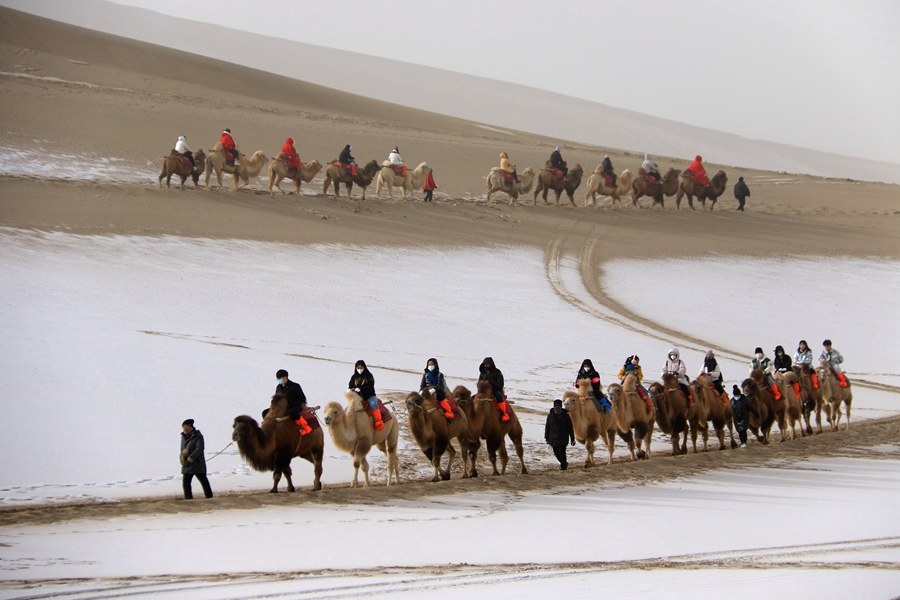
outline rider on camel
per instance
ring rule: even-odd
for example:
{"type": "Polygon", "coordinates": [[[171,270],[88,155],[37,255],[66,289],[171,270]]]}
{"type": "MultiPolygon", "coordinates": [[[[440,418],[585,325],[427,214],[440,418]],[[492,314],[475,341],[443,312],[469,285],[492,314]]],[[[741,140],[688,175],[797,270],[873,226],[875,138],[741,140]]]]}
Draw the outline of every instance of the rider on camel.
{"type": "Polygon", "coordinates": [[[429,358],[423,375],[420,384],[420,391],[427,389],[435,398],[444,412],[444,416],[449,419],[453,419],[454,415],[452,408],[447,398],[447,387],[444,376],[441,372],[436,358],[429,358]]]}
{"type": "Polygon", "coordinates": [[[614,167],[610,158],[607,154],[603,160],[601,164],[602,172],[607,180],[612,182],[608,184],[611,188],[616,186],[617,176],[614,171],[614,167]]]}
{"type": "Polygon", "coordinates": [[[642,368],[640,364],[639,356],[635,354],[630,356],[625,359],[623,366],[618,373],[618,377],[620,384],[624,384],[624,381],[628,374],[633,374],[636,379],[636,388],[638,393],[648,406],[649,411],[653,409],[653,406],[649,394],[642,384],[643,376],[642,368]]]}
{"type": "Polygon", "coordinates": [[[499,166],[500,170],[506,173],[510,173],[512,177],[513,181],[518,181],[516,170],[516,166],[511,163],[508,156],[507,152],[501,152],[499,156],[500,156],[500,162],[499,166]]]}
{"type": "Polygon", "coordinates": [[[767,384],[770,388],[776,400],[780,400],[782,396],[773,377],[774,370],[774,366],[771,360],[765,356],[761,347],[755,348],[755,355],[751,362],[750,371],[759,370],[765,374],[767,384]]]}
{"type": "Polygon", "coordinates": [[[186,143],[186,137],[180,134],[174,147],[175,152],[180,156],[185,156],[191,161],[192,167],[196,166],[195,160],[192,152],[188,147],[186,143]]]}
{"type": "Polygon", "coordinates": [[[811,378],[813,389],[818,389],[819,387],[818,376],[813,365],[813,358],[812,351],[805,340],[800,340],[798,347],[793,359],[794,364],[800,366],[801,370],[805,366],[811,378]]]}
{"type": "Polygon", "coordinates": [[[301,431],[301,436],[306,435],[312,431],[307,421],[301,414],[303,410],[307,405],[307,399],[300,385],[289,379],[288,371],[281,369],[276,372],[278,384],[276,388],[276,394],[279,393],[285,396],[288,406],[288,412],[291,419],[297,424],[301,431]]]}
{"type": "Polygon", "coordinates": [[[551,153],[550,160],[551,165],[554,169],[558,169],[562,174],[563,179],[567,174],[568,170],[566,161],[564,161],[561,155],[560,147],[557,146],[553,152],[551,153]]]}
{"type": "Polygon", "coordinates": [[[710,349],[707,353],[704,359],[704,364],[700,371],[699,375],[705,375],[709,376],[713,387],[718,394],[728,401],[728,396],[723,386],[724,380],[716,360],[714,352],[710,349]]]}
{"type": "Polygon", "coordinates": [[[702,155],[696,155],[694,160],[687,169],[691,173],[694,180],[697,185],[706,186],[710,183],[704,167],[702,163],[702,155]]]}
{"type": "Polygon", "coordinates": [[[300,159],[297,151],[294,146],[294,141],[292,137],[287,137],[281,151],[284,155],[284,162],[287,168],[289,178],[296,179],[299,175],[299,170],[301,167],[300,159]]]}
{"type": "MultiPolygon", "coordinates": [[[[782,345],[777,345],[774,351],[774,367],[777,373],[785,373],[792,372],[792,363],[791,358],[785,351],[782,345]]],[[[801,396],[801,392],[799,382],[795,381],[792,385],[797,399],[799,400],[801,396]]]]}
{"type": "Polygon", "coordinates": [[[509,413],[509,406],[504,393],[504,380],[502,372],[496,368],[492,357],[486,357],[481,364],[479,368],[479,382],[485,381],[491,386],[497,405],[501,413],[501,421],[506,422],[510,420],[509,413]]]}
{"type": "Polygon", "coordinates": [[[826,361],[831,369],[837,377],[840,388],[845,388],[849,386],[847,379],[840,366],[844,359],[838,350],[832,348],[832,343],[830,339],[823,340],[823,350],[820,356],[820,361],[826,361]]]}
{"type": "Polygon", "coordinates": [[[691,406],[694,402],[690,389],[689,381],[686,376],[686,365],[680,358],[680,351],[674,347],[669,350],[667,356],[667,360],[662,371],[662,375],[671,374],[675,376],[678,384],[691,406]]]}
{"type": "Polygon", "coordinates": [[[357,167],[355,162],[355,158],[351,155],[352,146],[348,144],[344,148],[339,155],[338,162],[344,167],[350,171],[351,175],[355,177],[357,174],[357,167]]]}
{"type": "Polygon", "coordinates": [[[395,145],[389,155],[388,160],[395,172],[395,173],[399,171],[399,176],[406,177],[407,171],[403,159],[399,152],[399,147],[395,145]]]}
{"type": "Polygon", "coordinates": [[[645,153],[643,162],[641,166],[646,172],[649,178],[651,176],[656,179],[655,183],[661,182],[662,178],[660,174],[659,169],[656,163],[652,159],[651,155],[645,153]]]}
{"type": "Polygon", "coordinates": [[[220,137],[220,142],[224,150],[227,164],[234,166],[236,164],[238,159],[238,152],[235,141],[231,134],[231,130],[227,128],[223,130],[223,131],[220,137]]]}
{"type": "Polygon", "coordinates": [[[603,408],[603,412],[608,412],[612,409],[609,401],[603,393],[599,374],[593,366],[591,359],[585,358],[582,363],[578,373],[576,375],[575,387],[577,387],[577,381],[583,379],[588,379],[590,380],[594,398],[600,402],[603,408]]]}
{"type": "Polygon", "coordinates": [[[350,391],[354,391],[362,397],[367,403],[371,411],[374,418],[374,426],[377,431],[383,429],[384,424],[374,386],[374,377],[368,369],[363,360],[358,360],[355,364],[355,371],[350,380],[348,386],[350,391]]]}

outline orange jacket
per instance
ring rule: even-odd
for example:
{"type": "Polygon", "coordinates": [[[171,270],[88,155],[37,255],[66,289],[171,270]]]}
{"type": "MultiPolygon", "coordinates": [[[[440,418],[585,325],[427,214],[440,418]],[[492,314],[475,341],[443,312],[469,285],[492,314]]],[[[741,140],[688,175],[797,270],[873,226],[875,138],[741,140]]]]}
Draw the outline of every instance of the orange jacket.
{"type": "Polygon", "coordinates": [[[433,190],[437,187],[435,181],[431,172],[429,172],[426,178],[422,189],[426,191],[433,190]]]}
{"type": "Polygon", "coordinates": [[[688,168],[688,169],[693,175],[696,182],[701,185],[709,185],[709,180],[704,167],[702,164],[702,157],[698,154],[688,168]]]}
{"type": "Polygon", "coordinates": [[[223,147],[228,150],[233,151],[236,149],[236,144],[232,136],[227,132],[223,131],[220,138],[220,141],[223,147]]]}
{"type": "Polygon", "coordinates": [[[288,137],[285,142],[281,150],[281,151],[286,157],[286,162],[289,167],[300,168],[301,164],[298,153],[294,147],[294,138],[288,137]]]}

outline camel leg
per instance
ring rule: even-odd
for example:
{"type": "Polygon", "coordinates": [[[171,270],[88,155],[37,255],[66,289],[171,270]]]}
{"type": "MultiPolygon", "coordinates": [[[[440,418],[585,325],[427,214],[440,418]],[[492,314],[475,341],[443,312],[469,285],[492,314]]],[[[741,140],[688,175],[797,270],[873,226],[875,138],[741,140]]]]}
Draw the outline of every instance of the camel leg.
{"type": "Polygon", "coordinates": [[[468,442],[468,455],[471,466],[467,466],[469,477],[473,478],[478,476],[477,469],[477,454],[480,447],[480,441],[476,436],[472,441],[468,442]]]}
{"type": "Polygon", "coordinates": [[[277,468],[273,472],[273,486],[270,490],[270,493],[278,493],[278,486],[282,476],[282,472],[277,468]]]}
{"type": "MultiPolygon", "coordinates": [[[[358,463],[363,473],[364,479],[364,485],[363,487],[367,488],[370,486],[370,482],[368,474],[369,468],[367,457],[364,455],[358,458],[358,463]]],[[[356,466],[357,462],[353,464],[356,466]]]]}
{"type": "Polygon", "coordinates": [[[448,463],[446,471],[441,473],[442,477],[446,480],[449,480],[451,477],[452,465],[455,459],[456,451],[452,444],[448,439],[446,447],[446,453],[448,457],[448,463]]]}
{"type": "Polygon", "coordinates": [[[500,471],[500,475],[505,475],[506,470],[509,460],[508,453],[505,444],[505,439],[501,438],[499,447],[498,447],[497,451],[499,455],[501,464],[500,471]]]}
{"type": "Polygon", "coordinates": [[[303,458],[304,458],[312,463],[314,467],[314,474],[313,491],[322,490],[321,477],[323,470],[322,466],[323,460],[324,448],[314,448],[308,455],[304,455],[303,458]]]}
{"type": "Polygon", "coordinates": [[[615,446],[615,430],[608,430],[604,438],[606,445],[608,453],[608,460],[607,464],[612,466],[613,462],[613,457],[615,446]]]}
{"type": "Polygon", "coordinates": [[[586,468],[591,468],[594,464],[593,457],[595,449],[594,441],[588,438],[589,439],[585,439],[584,445],[586,452],[586,458],[584,466],[586,468]]]}
{"type": "Polygon", "coordinates": [[[619,430],[614,431],[614,435],[618,431],[618,434],[621,439],[626,442],[631,456],[631,461],[636,461],[635,446],[634,435],[631,429],[630,429],[623,433],[623,432],[619,430]]]}
{"type": "Polygon", "coordinates": [[[450,480],[449,463],[448,466],[448,470],[444,472],[441,468],[441,459],[448,446],[447,442],[444,440],[436,440],[433,449],[433,463],[435,470],[435,472],[433,481],[446,480],[450,480]]]}
{"type": "Polygon", "coordinates": [[[283,474],[287,482],[287,488],[288,492],[295,492],[295,488],[292,482],[292,470],[290,467],[289,462],[283,469],[283,474]]]}
{"type": "Polygon", "coordinates": [[[846,411],[846,419],[845,430],[849,429],[850,418],[851,412],[851,405],[852,399],[850,400],[844,400],[846,411]]]}

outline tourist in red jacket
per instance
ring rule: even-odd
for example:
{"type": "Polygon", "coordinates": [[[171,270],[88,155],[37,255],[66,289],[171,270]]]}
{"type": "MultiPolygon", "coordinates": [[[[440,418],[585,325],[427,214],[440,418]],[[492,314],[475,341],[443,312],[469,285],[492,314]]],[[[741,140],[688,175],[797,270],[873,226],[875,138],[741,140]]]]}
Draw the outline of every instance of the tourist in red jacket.
{"type": "Polygon", "coordinates": [[[699,185],[709,185],[710,181],[709,180],[702,162],[702,157],[698,154],[690,165],[687,170],[691,172],[695,181],[699,185]]]}
{"type": "Polygon", "coordinates": [[[287,137],[281,151],[284,155],[284,160],[290,176],[295,177],[301,166],[300,158],[294,146],[294,141],[292,137],[287,137]]]}
{"type": "Polygon", "coordinates": [[[229,128],[226,128],[222,133],[220,137],[220,142],[226,154],[226,159],[230,159],[231,164],[237,159],[238,155],[236,144],[232,136],[229,128]]]}
{"type": "Polygon", "coordinates": [[[435,181],[433,177],[433,171],[430,167],[422,189],[425,193],[424,201],[428,202],[432,201],[433,197],[433,190],[437,188],[435,181]]]}

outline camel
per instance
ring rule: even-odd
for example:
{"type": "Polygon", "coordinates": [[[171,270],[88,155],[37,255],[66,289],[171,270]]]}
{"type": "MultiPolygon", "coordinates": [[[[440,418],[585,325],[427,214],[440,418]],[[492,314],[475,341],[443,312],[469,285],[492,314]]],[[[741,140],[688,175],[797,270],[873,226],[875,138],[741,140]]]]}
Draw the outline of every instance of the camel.
{"type": "Polygon", "coordinates": [[[763,396],[770,395],[772,399],[773,416],[779,427],[781,434],[781,441],[783,442],[787,439],[786,435],[787,423],[787,405],[783,391],[779,386],[779,390],[782,394],[781,399],[775,400],[774,394],[769,386],[768,379],[761,370],[756,369],[751,371],[750,376],[755,382],[760,391],[763,396]]]}
{"type": "Polygon", "coordinates": [[[821,366],[816,369],[820,385],[824,408],[831,431],[840,431],[839,425],[842,417],[841,406],[842,401],[846,408],[847,419],[845,429],[849,428],[852,398],[852,385],[848,379],[848,387],[841,388],[837,379],[827,361],[822,361],[821,366]]]}
{"type": "Polygon", "coordinates": [[[389,196],[393,199],[393,188],[398,186],[401,190],[401,197],[405,199],[409,197],[415,190],[421,189],[429,170],[429,165],[425,162],[420,163],[415,169],[407,169],[406,177],[401,177],[395,173],[389,161],[384,160],[376,178],[376,197],[379,198],[382,187],[387,186],[389,196]]]}
{"type": "Polygon", "coordinates": [[[162,180],[165,176],[167,187],[170,187],[170,180],[173,175],[179,176],[181,180],[180,189],[184,191],[184,185],[187,178],[191,177],[193,181],[195,189],[199,187],[198,184],[199,179],[205,168],[206,161],[206,157],[203,151],[199,150],[194,158],[194,166],[192,167],[181,160],[182,157],[173,149],[169,155],[163,158],[163,164],[161,172],[158,179],[160,188],[162,185],[162,180]]]}
{"type": "MultiPolygon", "coordinates": [[[[594,466],[594,459],[595,443],[598,438],[602,438],[608,453],[607,465],[612,465],[617,426],[617,422],[614,408],[608,412],[600,412],[596,407],[590,379],[577,380],[578,392],[567,390],[563,395],[563,401],[572,421],[576,441],[584,445],[587,453],[585,468],[594,466]]],[[[633,441],[630,445],[633,456],[633,441]]]]}
{"type": "Polygon", "coordinates": [[[487,204],[493,205],[492,194],[498,191],[506,193],[509,197],[509,205],[514,204],[520,194],[528,194],[534,185],[535,175],[534,170],[530,167],[525,168],[523,172],[518,175],[518,181],[513,181],[511,184],[507,182],[503,172],[499,167],[493,167],[486,178],[486,186],[487,204]]]}
{"type": "Polygon", "coordinates": [[[773,394],[767,385],[760,386],[752,377],[744,380],[741,385],[742,394],[748,399],[750,406],[749,416],[750,430],[764,446],[769,444],[771,428],[775,421],[775,402],[773,394]]]}
{"type": "Polygon", "coordinates": [[[706,416],[707,423],[703,424],[703,449],[705,453],[708,449],[708,422],[711,422],[719,442],[719,450],[725,450],[725,427],[730,431],[731,448],[737,448],[738,444],[734,438],[733,413],[730,401],[722,396],[714,387],[710,376],[702,373],[691,385],[695,400],[695,404],[699,404],[706,416]]]}
{"type": "Polygon", "coordinates": [[[453,411],[455,418],[449,422],[427,389],[421,393],[411,392],[406,399],[406,405],[410,429],[418,445],[434,468],[434,475],[431,481],[450,480],[450,472],[456,452],[450,442],[453,438],[457,438],[461,448],[463,467],[463,477],[467,479],[469,432],[468,423],[465,413],[458,408],[453,411]],[[440,469],[441,458],[446,450],[448,457],[448,465],[446,470],[440,469]]]}
{"type": "Polygon", "coordinates": [[[556,205],[559,206],[560,197],[563,191],[567,194],[573,207],[577,205],[574,200],[574,192],[581,185],[583,174],[583,169],[580,164],[576,164],[564,177],[557,177],[549,160],[538,176],[534,192],[534,204],[536,205],[537,195],[543,191],[542,197],[545,203],[548,204],[547,197],[548,191],[552,189],[555,193],[556,197],[556,205]]]}
{"type": "Polygon", "coordinates": [[[588,180],[585,206],[600,206],[596,198],[598,194],[612,197],[612,207],[617,203],[621,209],[621,197],[628,193],[632,186],[633,179],[633,175],[630,170],[626,169],[622,171],[617,180],[615,188],[607,186],[606,181],[602,173],[602,166],[598,165],[588,180]]]}
{"type": "Polygon", "coordinates": [[[687,196],[689,206],[693,211],[693,196],[697,196],[704,210],[706,198],[711,200],[710,210],[713,210],[715,204],[719,196],[725,191],[727,182],[727,176],[724,171],[719,170],[710,181],[709,185],[704,186],[696,184],[690,171],[686,170],[681,175],[680,181],[676,197],[676,208],[680,210],[680,203],[683,196],[687,196]]]}
{"type": "Polygon", "coordinates": [[[640,207],[639,199],[644,196],[652,197],[654,201],[650,208],[654,208],[657,204],[664,209],[664,198],[667,196],[673,196],[677,193],[679,186],[679,172],[674,168],[670,168],[662,177],[662,182],[650,183],[647,179],[647,173],[645,169],[640,168],[637,175],[632,184],[632,196],[633,206],[640,207]]]}
{"type": "MultiPolygon", "coordinates": [[[[774,378],[782,395],[781,403],[784,405],[785,423],[790,433],[790,439],[796,439],[797,435],[797,425],[800,424],[800,428],[801,434],[805,435],[805,431],[802,426],[802,389],[799,397],[794,389],[793,384],[799,382],[796,375],[792,370],[784,373],[775,373],[774,378]]],[[[782,440],[784,437],[784,431],[782,431],[782,440]]]]}
{"type": "Polygon", "coordinates": [[[242,180],[245,186],[258,176],[269,161],[261,150],[257,150],[249,157],[239,152],[237,166],[227,165],[225,157],[225,153],[221,143],[217,143],[206,158],[206,171],[205,184],[208,191],[211,187],[210,180],[211,173],[215,173],[219,188],[223,187],[222,173],[233,174],[233,187],[236,192],[239,188],[242,180]]]}
{"type": "Polygon", "coordinates": [[[655,419],[655,410],[648,410],[646,403],[637,390],[637,377],[630,373],[621,384],[611,384],[608,389],[610,401],[614,408],[619,432],[632,431],[633,444],[630,448],[632,462],[638,458],[650,458],[651,454],[650,448],[655,419]],[[642,447],[646,440],[646,453],[642,447]]]}
{"type": "Polygon", "coordinates": [[[324,446],[324,434],[321,427],[302,437],[296,424],[289,419],[286,398],[281,394],[277,394],[272,397],[270,408],[263,419],[261,427],[251,416],[243,415],[234,419],[232,439],[237,443],[240,454],[255,471],[273,471],[273,486],[269,493],[277,493],[280,480],[283,474],[287,480],[288,492],[295,492],[290,464],[293,457],[300,457],[312,463],[314,467],[314,475],[313,490],[320,490],[322,486],[321,481],[324,446]]]}
{"type": "Polygon", "coordinates": [[[662,432],[671,436],[672,450],[673,456],[687,453],[688,421],[688,401],[677,382],[676,376],[667,373],[663,378],[663,383],[655,382],[647,389],[654,404],[656,412],[656,421],[662,432]],[[680,438],[683,433],[683,441],[679,444],[680,438]]]}
{"type": "Polygon", "coordinates": [[[281,153],[278,157],[270,161],[268,165],[268,188],[271,195],[274,195],[273,189],[273,185],[284,194],[284,190],[280,187],[280,183],[286,178],[292,180],[295,185],[295,193],[299,196],[301,189],[301,182],[309,183],[322,168],[321,163],[315,159],[304,165],[301,164],[297,177],[293,178],[288,176],[288,169],[283,159],[281,153]]]}
{"type": "Polygon", "coordinates": [[[348,404],[346,410],[337,402],[330,402],[324,406],[324,421],[337,448],[353,456],[354,476],[350,487],[359,487],[358,474],[361,467],[364,475],[364,487],[369,487],[368,465],[367,455],[372,446],[376,446],[385,454],[387,461],[387,486],[391,485],[392,479],[399,484],[399,472],[397,452],[399,429],[396,418],[385,421],[383,429],[376,430],[372,419],[363,407],[364,400],[355,391],[349,390],[345,393],[348,404]]]}
{"type": "Polygon", "coordinates": [[[331,162],[326,171],[323,189],[323,195],[327,195],[329,186],[333,183],[336,197],[340,198],[339,185],[341,183],[345,184],[348,198],[350,198],[353,185],[355,184],[362,189],[362,199],[365,200],[366,190],[372,181],[379,169],[377,161],[373,159],[362,168],[357,170],[357,175],[352,175],[349,170],[342,166],[335,160],[331,162]]]}
{"type": "Polygon", "coordinates": [[[513,443],[520,461],[522,474],[527,474],[522,443],[523,429],[511,405],[509,409],[510,420],[502,423],[490,383],[479,380],[476,395],[473,396],[469,390],[463,386],[456,386],[452,394],[457,403],[465,413],[469,424],[469,441],[470,477],[477,477],[476,460],[481,438],[485,440],[487,450],[493,469],[493,476],[505,474],[509,458],[503,439],[508,436],[513,443]],[[501,470],[497,469],[497,456],[498,452],[501,460],[501,470]]]}
{"type": "Polygon", "coordinates": [[[814,433],[811,422],[813,410],[816,414],[816,429],[815,433],[821,434],[823,432],[822,423],[822,412],[824,403],[822,396],[821,387],[814,386],[811,376],[814,372],[809,365],[804,364],[802,365],[794,365],[792,368],[798,379],[800,385],[801,391],[802,414],[806,424],[805,431],[808,436],[814,433]]]}

